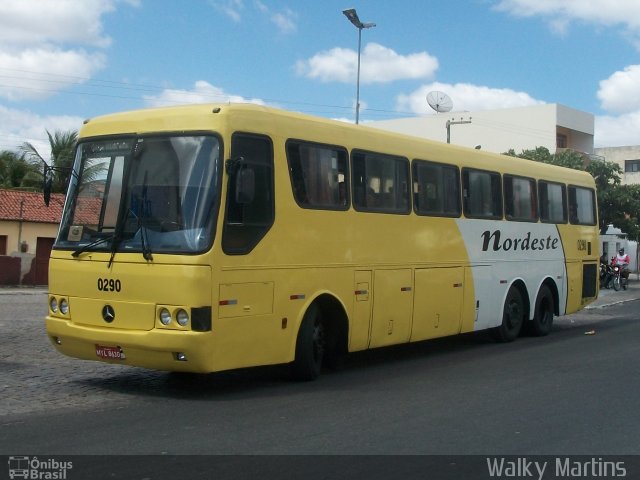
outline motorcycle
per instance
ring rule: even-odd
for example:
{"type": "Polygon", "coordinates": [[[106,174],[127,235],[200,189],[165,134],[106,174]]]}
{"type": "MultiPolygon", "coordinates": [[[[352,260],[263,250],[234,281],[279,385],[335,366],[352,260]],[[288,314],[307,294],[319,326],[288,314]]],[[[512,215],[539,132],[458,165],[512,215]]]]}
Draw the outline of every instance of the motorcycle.
{"type": "Polygon", "coordinates": [[[621,288],[625,290],[627,289],[627,279],[622,275],[623,271],[623,267],[614,264],[612,275],[613,275],[612,282],[613,287],[615,291],[619,291],[621,288]]]}
{"type": "Polygon", "coordinates": [[[611,265],[608,264],[601,261],[600,266],[600,271],[599,276],[600,284],[600,288],[610,289],[612,285],[612,280],[613,278],[611,265]]]}

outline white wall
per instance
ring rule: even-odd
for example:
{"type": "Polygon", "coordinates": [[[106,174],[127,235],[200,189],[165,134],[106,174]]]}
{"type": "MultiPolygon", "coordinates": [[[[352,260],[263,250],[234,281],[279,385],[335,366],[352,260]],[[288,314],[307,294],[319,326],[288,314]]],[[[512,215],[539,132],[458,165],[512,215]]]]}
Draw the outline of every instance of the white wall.
{"type": "MultiPolygon", "coordinates": [[[[624,173],[625,166],[625,160],[640,160],[640,145],[636,146],[629,146],[613,147],[597,148],[594,153],[604,157],[606,161],[618,163],[624,173]]],[[[622,177],[622,184],[640,184],[640,172],[625,172],[622,177]]]]}
{"type": "Polygon", "coordinates": [[[533,106],[487,111],[439,113],[420,117],[372,122],[367,122],[368,126],[446,142],[446,120],[471,120],[471,124],[451,125],[451,143],[472,148],[480,144],[483,150],[500,153],[513,149],[518,153],[526,149],[533,149],[537,147],[547,147],[553,154],[556,150],[556,133],[559,126],[567,135],[570,148],[589,153],[593,153],[593,141],[594,119],[592,114],[556,104],[545,104],[533,106]]]}

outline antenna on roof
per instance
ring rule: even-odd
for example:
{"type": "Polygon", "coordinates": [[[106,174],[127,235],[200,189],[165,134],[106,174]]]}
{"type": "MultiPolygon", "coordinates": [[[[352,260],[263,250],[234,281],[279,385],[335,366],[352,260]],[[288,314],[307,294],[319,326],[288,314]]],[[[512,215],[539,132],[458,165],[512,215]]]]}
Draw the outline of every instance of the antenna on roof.
{"type": "Polygon", "coordinates": [[[442,113],[451,111],[453,104],[452,100],[446,93],[439,91],[432,91],[427,94],[427,102],[432,109],[438,113],[442,113]]]}

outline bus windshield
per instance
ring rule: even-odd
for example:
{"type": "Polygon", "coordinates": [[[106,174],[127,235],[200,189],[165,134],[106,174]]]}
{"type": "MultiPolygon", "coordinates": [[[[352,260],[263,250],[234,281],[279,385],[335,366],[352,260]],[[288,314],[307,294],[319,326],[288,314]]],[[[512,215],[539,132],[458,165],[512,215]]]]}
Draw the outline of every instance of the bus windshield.
{"type": "Polygon", "coordinates": [[[213,135],[190,136],[173,135],[167,136],[109,138],[84,142],[78,146],[60,230],[54,248],[61,249],[74,249],[74,257],[86,251],[141,252],[148,261],[153,253],[199,253],[209,248],[213,241],[220,177],[220,141],[213,135]]]}

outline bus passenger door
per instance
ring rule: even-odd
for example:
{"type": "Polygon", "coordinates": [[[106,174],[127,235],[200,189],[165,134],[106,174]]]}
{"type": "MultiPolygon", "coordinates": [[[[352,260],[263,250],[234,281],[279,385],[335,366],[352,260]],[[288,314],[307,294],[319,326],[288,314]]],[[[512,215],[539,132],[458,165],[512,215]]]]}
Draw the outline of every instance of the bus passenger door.
{"type": "Polygon", "coordinates": [[[461,266],[452,268],[441,268],[419,269],[415,271],[415,294],[411,342],[457,334],[460,330],[461,312],[463,301],[463,280],[464,270],[461,266]]]}
{"type": "Polygon", "coordinates": [[[366,349],[369,346],[371,314],[371,305],[373,300],[372,281],[372,271],[355,271],[354,282],[354,301],[352,321],[350,330],[349,351],[357,351],[366,349]]]}
{"type": "Polygon", "coordinates": [[[369,345],[371,348],[407,342],[409,341],[411,328],[411,318],[413,298],[412,279],[412,269],[402,269],[400,270],[376,270],[374,276],[375,294],[371,332],[371,337],[369,345]]]}

